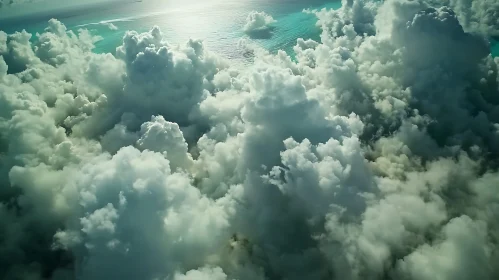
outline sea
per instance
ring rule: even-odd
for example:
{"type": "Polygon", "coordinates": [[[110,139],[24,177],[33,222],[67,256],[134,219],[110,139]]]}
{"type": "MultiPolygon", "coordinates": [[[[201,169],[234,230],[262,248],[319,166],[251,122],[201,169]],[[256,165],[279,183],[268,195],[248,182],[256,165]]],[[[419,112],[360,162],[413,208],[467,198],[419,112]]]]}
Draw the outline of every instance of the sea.
{"type": "Polygon", "coordinates": [[[51,18],[56,18],[66,25],[68,29],[76,32],[82,28],[88,29],[93,35],[101,36],[101,40],[97,42],[94,51],[98,53],[113,53],[120,44],[126,31],[133,30],[140,32],[146,32],[154,26],[159,26],[168,42],[175,44],[183,44],[190,39],[201,39],[207,48],[214,51],[227,58],[240,58],[243,54],[237,47],[241,39],[245,39],[270,51],[275,52],[281,49],[290,53],[298,38],[320,40],[320,29],[316,26],[317,18],[312,14],[304,13],[303,9],[341,8],[341,1],[311,0],[307,1],[299,0],[229,0],[225,1],[217,0],[194,1],[190,0],[171,0],[169,1],[138,1],[134,2],[83,7],[77,10],[69,10],[7,20],[0,20],[0,30],[10,33],[24,29],[31,33],[42,32],[47,26],[47,21],[51,18]],[[244,33],[243,28],[247,15],[252,11],[262,11],[271,15],[275,20],[272,37],[264,38],[251,38],[244,33]]]}
{"type": "MultiPolygon", "coordinates": [[[[129,2],[119,2],[89,6],[83,6],[77,9],[69,9],[14,18],[0,20],[0,29],[8,33],[25,30],[33,34],[41,32],[45,29],[50,18],[56,18],[66,25],[68,29],[76,32],[83,28],[87,29],[94,35],[101,36],[101,40],[97,42],[94,51],[98,53],[113,53],[120,44],[126,31],[133,30],[140,32],[148,31],[154,26],[159,26],[169,43],[182,44],[191,39],[201,39],[207,48],[229,59],[240,59],[243,54],[237,46],[241,39],[246,39],[272,52],[283,50],[292,55],[292,50],[297,38],[320,40],[321,30],[316,26],[317,19],[313,14],[303,13],[304,9],[336,9],[341,7],[341,0],[243,0],[167,0],[161,1],[133,0],[129,2]],[[276,21],[272,36],[268,38],[249,38],[242,30],[247,16],[250,11],[263,11],[273,16],[276,21]]],[[[491,51],[494,56],[499,56],[499,38],[491,39],[491,51]]]]}

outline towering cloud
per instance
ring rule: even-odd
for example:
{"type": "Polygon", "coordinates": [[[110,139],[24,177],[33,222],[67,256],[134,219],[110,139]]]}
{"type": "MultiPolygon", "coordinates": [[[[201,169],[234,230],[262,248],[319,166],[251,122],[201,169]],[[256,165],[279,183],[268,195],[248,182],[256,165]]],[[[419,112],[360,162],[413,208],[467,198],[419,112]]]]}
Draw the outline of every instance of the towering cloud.
{"type": "Polygon", "coordinates": [[[56,20],[50,20],[47,31],[34,37],[26,32],[7,34],[0,32],[0,279],[24,279],[143,279],[208,280],[301,279],[496,279],[499,275],[499,198],[498,194],[499,60],[490,56],[487,38],[496,28],[486,15],[493,17],[495,2],[448,1],[442,4],[431,1],[390,0],[384,1],[344,0],[340,9],[315,11],[322,31],[321,42],[298,39],[293,60],[283,50],[274,55],[263,50],[255,51],[254,63],[242,69],[206,49],[201,41],[191,40],[179,46],[168,43],[157,26],[145,33],[127,32],[115,55],[92,53],[93,45],[98,39],[85,30],[75,33],[56,20]]]}
{"type": "Polygon", "coordinates": [[[443,2],[455,10],[464,28],[473,32],[483,33],[492,36],[499,36],[499,24],[497,19],[499,16],[499,4],[497,1],[489,0],[476,1],[464,0],[451,0],[443,2]]]}

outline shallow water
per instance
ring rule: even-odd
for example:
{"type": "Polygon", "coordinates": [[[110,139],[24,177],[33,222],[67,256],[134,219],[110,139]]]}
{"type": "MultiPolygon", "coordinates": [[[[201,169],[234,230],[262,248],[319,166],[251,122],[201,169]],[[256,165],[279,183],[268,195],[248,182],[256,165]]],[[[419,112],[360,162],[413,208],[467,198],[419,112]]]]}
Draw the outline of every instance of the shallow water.
{"type": "MultiPolygon", "coordinates": [[[[303,13],[303,9],[337,8],[341,7],[341,1],[312,0],[307,2],[298,0],[280,0],[268,1],[264,0],[234,1],[207,0],[201,4],[190,1],[182,1],[176,0],[160,5],[152,5],[145,2],[128,3],[120,7],[109,6],[101,9],[90,9],[75,13],[64,13],[54,16],[62,22],[71,30],[77,30],[81,28],[87,28],[95,35],[100,35],[103,39],[97,43],[94,51],[99,53],[108,52],[113,53],[127,30],[146,31],[156,25],[160,27],[169,42],[181,45],[189,39],[202,39],[207,47],[228,58],[242,58],[242,53],[237,47],[240,38],[246,38],[271,51],[282,49],[290,51],[295,44],[297,38],[314,39],[319,40],[320,30],[316,25],[317,19],[314,15],[303,13]],[[272,15],[277,21],[271,37],[259,39],[247,37],[242,30],[247,15],[251,10],[264,11],[272,15]],[[119,30],[112,30],[104,23],[113,23],[119,30]]],[[[10,24],[0,27],[9,33],[23,29],[34,33],[44,31],[48,17],[10,24]]]]}
{"type": "MultiPolygon", "coordinates": [[[[87,28],[95,35],[102,36],[102,40],[96,43],[95,53],[114,53],[117,46],[121,44],[123,36],[127,30],[135,30],[139,32],[149,31],[155,25],[159,26],[169,41],[176,44],[182,44],[189,39],[202,39],[207,47],[228,58],[242,58],[242,52],[236,47],[241,38],[246,38],[273,52],[282,49],[291,54],[297,38],[312,39],[319,40],[320,31],[316,24],[317,20],[314,15],[303,13],[303,9],[337,8],[341,7],[341,1],[312,0],[308,1],[296,0],[248,0],[244,1],[230,0],[206,0],[202,2],[191,0],[171,0],[160,2],[143,2],[127,3],[118,7],[114,5],[93,7],[77,11],[68,11],[50,15],[43,15],[10,21],[0,21],[0,30],[10,33],[24,29],[32,33],[41,32],[46,28],[48,19],[55,17],[66,25],[68,29],[76,31],[81,28],[87,28]],[[247,15],[251,10],[264,11],[270,14],[277,20],[273,34],[270,38],[254,39],[248,38],[242,30],[247,15]],[[111,23],[116,26],[118,30],[112,30],[104,23],[111,23]]],[[[494,56],[499,56],[499,42],[491,39],[491,51],[494,56]]]]}
{"type": "Polygon", "coordinates": [[[499,38],[495,39],[491,39],[491,52],[493,56],[498,57],[499,57],[499,38]]]}

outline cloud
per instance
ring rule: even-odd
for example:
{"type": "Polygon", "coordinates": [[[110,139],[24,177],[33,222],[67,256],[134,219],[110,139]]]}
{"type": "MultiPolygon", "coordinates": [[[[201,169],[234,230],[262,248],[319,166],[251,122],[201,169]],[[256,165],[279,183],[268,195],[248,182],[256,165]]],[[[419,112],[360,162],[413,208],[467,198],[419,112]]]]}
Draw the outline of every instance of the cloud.
{"type": "Polygon", "coordinates": [[[452,1],[447,7],[428,1],[387,0],[379,1],[344,0],[339,10],[308,11],[316,14],[322,31],[320,42],[298,39],[293,60],[284,52],[270,53],[252,46],[255,62],[241,68],[207,50],[201,41],[191,40],[182,45],[169,44],[157,26],[145,33],[127,32],[115,55],[92,53],[97,38],[84,30],[75,33],[56,20],[51,20],[45,32],[34,36],[25,32],[0,35],[0,233],[0,279],[242,279],[495,279],[499,274],[496,264],[499,259],[497,189],[499,60],[490,56],[486,37],[494,27],[487,20],[472,25],[464,15],[478,13],[479,8],[452,1]]]}
{"type": "Polygon", "coordinates": [[[443,228],[443,240],[432,246],[424,245],[398,263],[398,268],[401,274],[408,274],[414,279],[427,279],[430,277],[435,277],[441,279],[470,279],[474,277],[479,277],[488,278],[491,270],[487,263],[488,256],[487,247],[487,241],[485,225],[481,222],[475,222],[467,216],[462,216],[453,219],[443,228]]]}
{"type": "Polygon", "coordinates": [[[105,22],[101,23],[101,24],[107,27],[111,30],[117,30],[119,29],[116,25],[111,22],[105,22]]]}
{"type": "Polygon", "coordinates": [[[272,30],[274,29],[273,25],[276,21],[272,16],[264,12],[252,11],[247,15],[246,22],[242,30],[251,37],[254,38],[269,38],[272,34],[272,30]]]}
{"type": "Polygon", "coordinates": [[[449,1],[444,1],[444,4],[452,8],[456,13],[460,21],[465,29],[472,32],[476,32],[488,35],[489,36],[499,36],[499,24],[496,19],[499,15],[499,4],[495,1],[488,0],[480,1],[458,0],[451,0],[449,1]]]}
{"type": "Polygon", "coordinates": [[[69,219],[67,230],[56,233],[56,238],[64,247],[73,248],[83,279],[101,279],[118,276],[124,279],[136,279],[142,277],[149,279],[162,275],[166,276],[169,271],[197,268],[205,263],[211,254],[224,245],[224,241],[229,238],[227,229],[230,205],[226,205],[221,201],[217,203],[204,196],[192,185],[189,177],[181,173],[172,173],[169,162],[162,154],[149,151],[141,152],[134,148],[130,147],[121,149],[114,157],[104,156],[83,167],[78,178],[65,188],[72,191],[78,204],[83,208],[74,214],[74,223],[69,219]],[[85,255],[91,255],[92,259],[86,259],[85,255]],[[125,263],[129,269],[122,268],[125,263]]]}
{"type": "Polygon", "coordinates": [[[179,274],[175,275],[174,279],[177,280],[225,280],[227,276],[223,272],[220,268],[213,268],[215,269],[208,268],[204,268],[200,270],[192,270],[188,272],[184,275],[179,274]]]}

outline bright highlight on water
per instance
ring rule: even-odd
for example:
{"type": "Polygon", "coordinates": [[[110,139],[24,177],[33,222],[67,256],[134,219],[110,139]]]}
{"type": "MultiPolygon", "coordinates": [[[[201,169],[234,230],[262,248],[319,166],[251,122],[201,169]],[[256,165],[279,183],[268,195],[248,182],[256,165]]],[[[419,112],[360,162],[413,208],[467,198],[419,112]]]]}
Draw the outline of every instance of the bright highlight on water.
{"type": "MultiPolygon", "coordinates": [[[[70,30],[76,31],[80,28],[87,28],[95,35],[101,36],[102,40],[96,43],[96,52],[102,53],[113,52],[127,30],[146,31],[155,25],[159,26],[166,35],[170,42],[180,44],[189,39],[202,39],[208,47],[230,58],[241,58],[240,52],[237,48],[238,41],[245,36],[244,30],[245,20],[249,13],[256,11],[266,12],[275,18],[273,34],[267,38],[252,38],[255,43],[271,51],[282,49],[291,52],[297,38],[320,40],[320,31],[316,24],[316,17],[312,14],[304,13],[303,9],[321,9],[325,8],[336,9],[341,6],[341,1],[314,0],[310,1],[289,0],[267,1],[260,0],[238,1],[224,1],[212,0],[201,3],[180,1],[149,2],[145,1],[133,1],[120,5],[101,5],[83,9],[79,12],[70,11],[53,14],[48,13],[42,14],[33,19],[26,17],[24,21],[9,20],[2,22],[0,17],[0,28],[8,33],[25,29],[30,32],[40,32],[45,29],[47,20],[53,15],[60,19],[70,30]]],[[[499,54],[499,44],[492,38],[491,50],[494,56],[499,54]]]]}
{"type": "MultiPolygon", "coordinates": [[[[164,1],[161,5],[156,2],[150,3],[146,1],[127,3],[118,7],[116,5],[104,6],[100,9],[90,9],[79,14],[72,12],[67,17],[63,12],[59,16],[62,22],[71,30],[76,31],[80,28],[87,28],[95,35],[101,36],[102,40],[96,43],[95,51],[100,53],[113,52],[120,43],[124,33],[128,30],[135,30],[141,32],[147,31],[153,26],[159,26],[171,43],[180,44],[189,39],[202,39],[208,47],[229,58],[241,58],[241,52],[237,47],[239,40],[248,37],[243,30],[248,14],[254,10],[264,11],[275,17],[273,34],[268,38],[255,38],[251,40],[263,47],[272,51],[283,49],[290,51],[295,44],[297,38],[313,39],[319,40],[320,29],[316,26],[317,18],[311,14],[303,13],[304,9],[338,8],[342,2],[334,1],[315,0],[306,2],[293,0],[273,1],[254,0],[250,1],[211,1],[198,3],[189,2],[180,4],[174,1],[164,1]]],[[[46,19],[29,23],[3,24],[7,27],[5,31],[18,31],[24,28],[32,32],[41,32],[46,26],[46,19]]]]}

